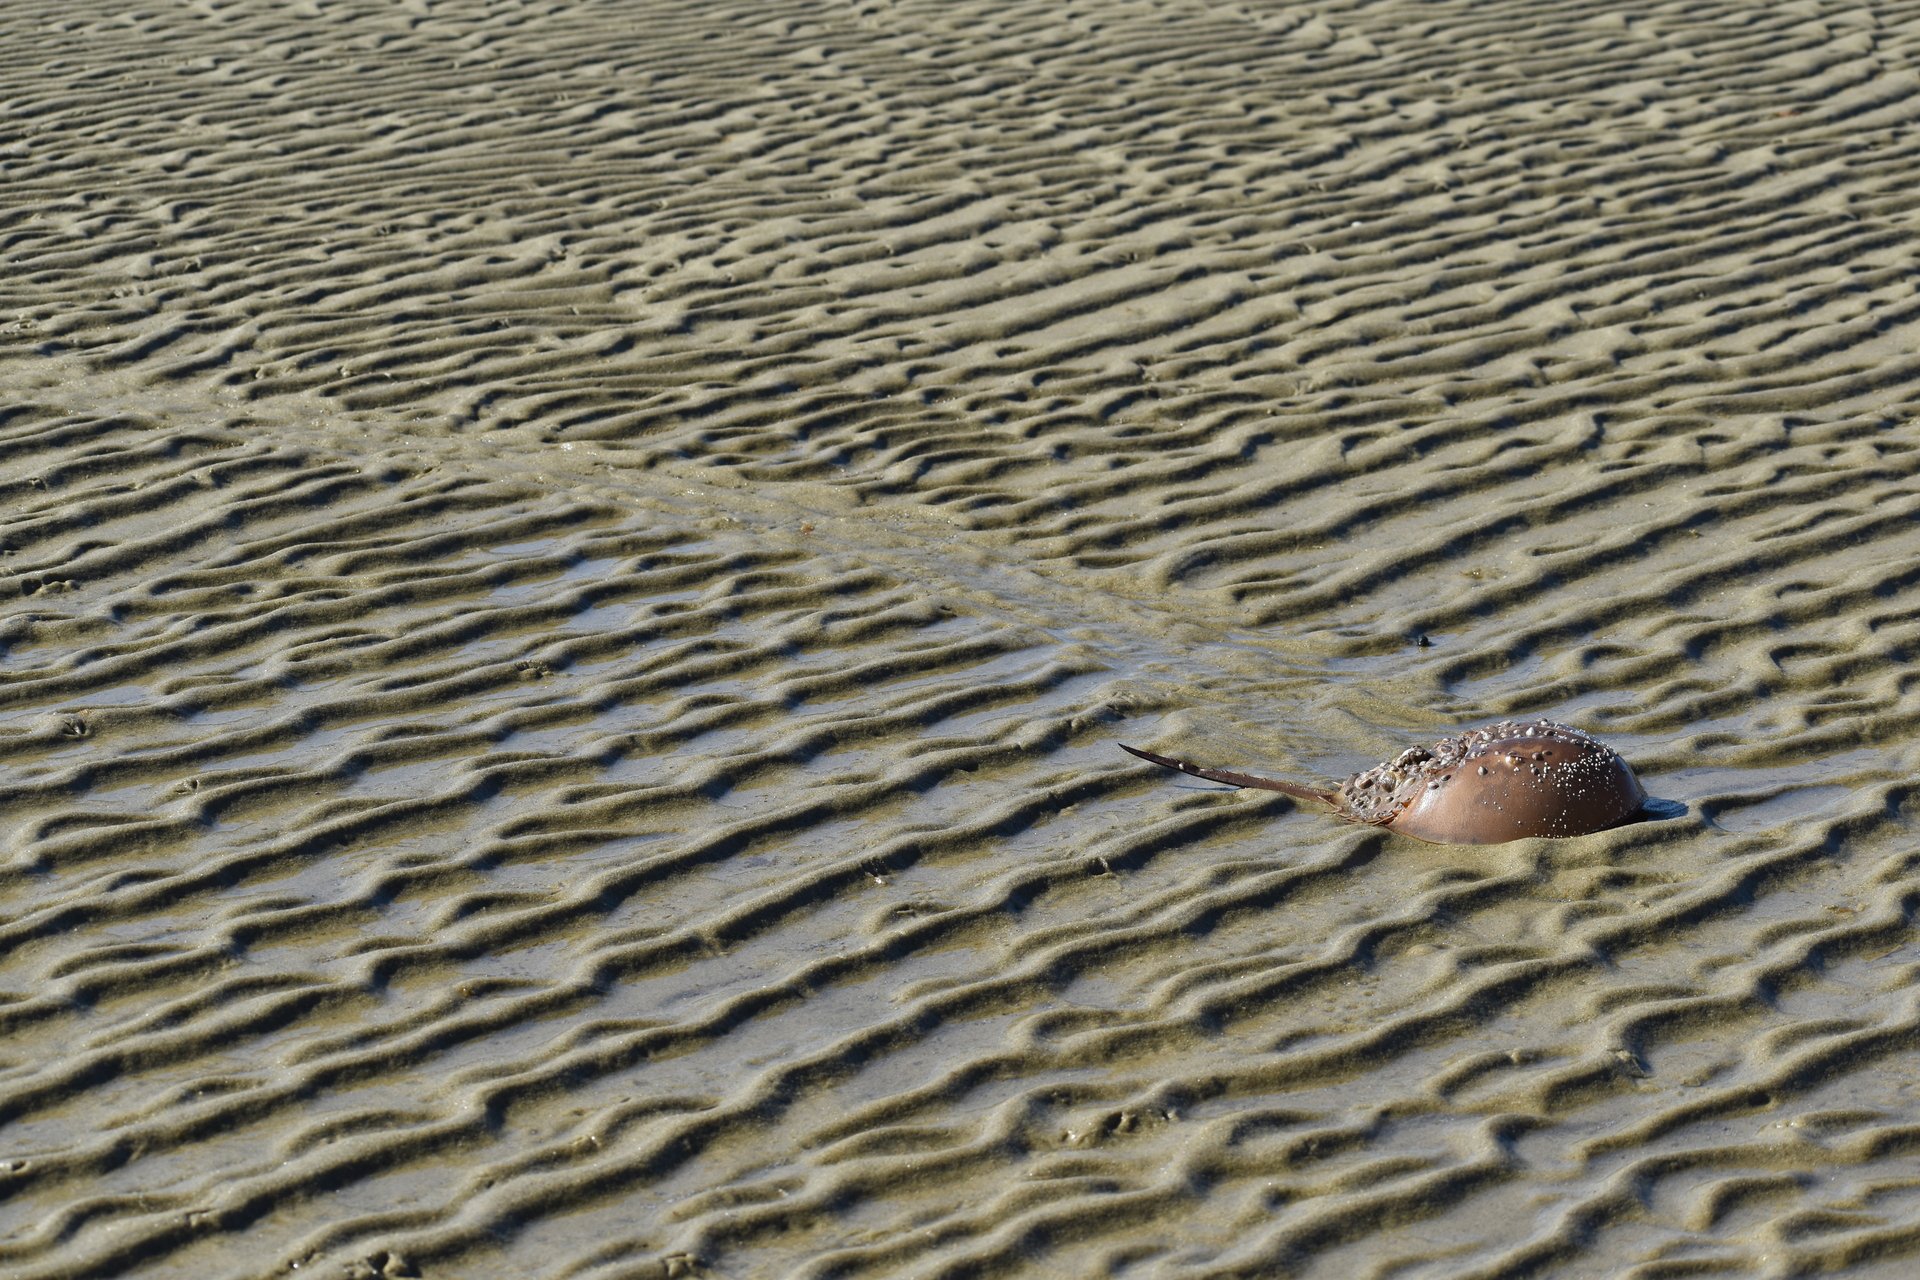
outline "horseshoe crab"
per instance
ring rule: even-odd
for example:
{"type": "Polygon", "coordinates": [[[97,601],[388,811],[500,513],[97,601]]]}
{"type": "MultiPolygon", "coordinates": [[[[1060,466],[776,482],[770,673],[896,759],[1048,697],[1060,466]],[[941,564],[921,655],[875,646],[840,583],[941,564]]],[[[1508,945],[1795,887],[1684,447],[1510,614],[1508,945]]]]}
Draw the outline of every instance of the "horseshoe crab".
{"type": "Polygon", "coordinates": [[[1528,837],[1571,837],[1623,825],[1639,814],[1648,799],[1630,767],[1614,750],[1580,730],[1548,720],[1498,722],[1408,750],[1329,789],[1200,766],[1121,744],[1122,749],[1143,760],[1193,776],[1234,786],[1271,790],[1330,806],[1344,820],[1385,828],[1430,843],[1490,844],[1528,837]]]}

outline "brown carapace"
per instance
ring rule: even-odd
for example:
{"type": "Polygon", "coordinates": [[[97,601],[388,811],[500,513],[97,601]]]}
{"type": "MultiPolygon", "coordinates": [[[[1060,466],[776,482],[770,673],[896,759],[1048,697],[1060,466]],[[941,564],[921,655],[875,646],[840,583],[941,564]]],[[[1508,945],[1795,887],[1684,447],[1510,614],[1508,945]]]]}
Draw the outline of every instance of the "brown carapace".
{"type": "Polygon", "coordinates": [[[1331,806],[1338,816],[1433,843],[1488,844],[1529,837],[1567,837],[1583,835],[1624,824],[1640,813],[1647,798],[1632,770],[1615,751],[1578,729],[1546,720],[1504,721],[1409,750],[1330,789],[1202,767],[1121,744],[1123,751],[1189,775],[1234,786],[1272,790],[1331,806]]]}

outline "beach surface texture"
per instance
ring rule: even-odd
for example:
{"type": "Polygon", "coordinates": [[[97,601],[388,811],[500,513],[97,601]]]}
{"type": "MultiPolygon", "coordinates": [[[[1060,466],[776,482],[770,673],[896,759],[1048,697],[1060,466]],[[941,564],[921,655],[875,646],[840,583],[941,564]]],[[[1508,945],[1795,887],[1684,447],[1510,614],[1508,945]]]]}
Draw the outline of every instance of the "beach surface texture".
{"type": "Polygon", "coordinates": [[[1393,1277],[1915,1275],[1920,1247],[1920,8],[1907,4],[1417,2],[225,0],[100,6],[9,0],[0,17],[0,1276],[161,1278],[1393,1277]],[[1645,820],[1575,839],[1439,846],[1154,767],[1115,744],[1320,787],[1471,726],[1547,717],[1616,747],[1654,799],[1645,820]]]}

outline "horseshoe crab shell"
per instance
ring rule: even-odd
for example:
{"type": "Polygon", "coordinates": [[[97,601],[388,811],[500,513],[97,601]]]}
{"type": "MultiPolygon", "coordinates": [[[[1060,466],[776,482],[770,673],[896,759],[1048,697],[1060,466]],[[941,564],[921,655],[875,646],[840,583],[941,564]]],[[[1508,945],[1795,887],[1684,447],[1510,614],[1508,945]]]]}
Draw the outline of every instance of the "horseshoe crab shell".
{"type": "Polygon", "coordinates": [[[1273,790],[1330,805],[1340,817],[1435,843],[1486,844],[1528,837],[1572,837],[1619,826],[1639,814],[1647,797],[1628,764],[1609,747],[1578,729],[1546,720],[1504,721],[1407,750],[1392,760],[1350,777],[1334,790],[1197,766],[1123,745],[1132,755],[1190,775],[1238,786],[1273,790]]]}

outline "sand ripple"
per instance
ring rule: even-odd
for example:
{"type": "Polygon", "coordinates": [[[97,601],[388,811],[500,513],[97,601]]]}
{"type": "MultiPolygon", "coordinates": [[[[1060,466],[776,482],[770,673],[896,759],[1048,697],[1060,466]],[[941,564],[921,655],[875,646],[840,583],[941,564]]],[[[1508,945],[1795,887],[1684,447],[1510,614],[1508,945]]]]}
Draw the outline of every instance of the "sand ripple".
{"type": "Polygon", "coordinates": [[[1920,878],[1910,780],[1920,768],[1920,305],[1914,289],[1920,18],[1898,5],[1030,4],[213,3],[94,12],[29,0],[0,9],[10,136],[0,150],[0,1270],[9,1276],[1377,1276],[1906,1274],[1920,1245],[1920,878]],[[1660,819],[1576,841],[1434,850],[1255,795],[1178,782],[1113,750],[1122,738],[1253,771],[1334,778],[1463,725],[1542,714],[1605,736],[1665,802],[1660,819]]]}

